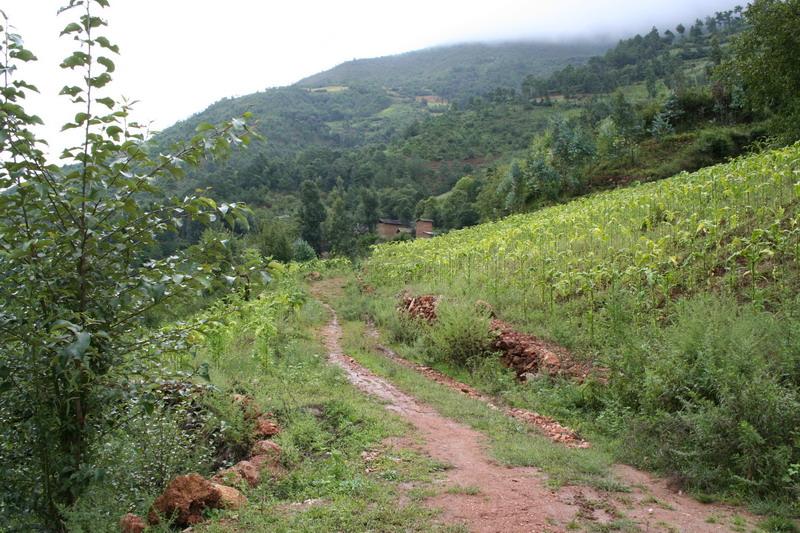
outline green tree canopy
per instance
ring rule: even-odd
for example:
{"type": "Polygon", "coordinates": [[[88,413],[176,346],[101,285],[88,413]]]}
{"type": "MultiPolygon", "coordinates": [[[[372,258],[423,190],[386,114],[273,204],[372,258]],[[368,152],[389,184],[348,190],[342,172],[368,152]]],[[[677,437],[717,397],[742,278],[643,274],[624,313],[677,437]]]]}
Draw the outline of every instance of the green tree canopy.
{"type": "Polygon", "coordinates": [[[725,65],[722,72],[732,83],[741,83],[752,105],[774,112],[776,128],[791,141],[800,137],[800,59],[800,0],[756,0],[747,7],[744,15],[750,27],[734,40],[733,47],[733,56],[725,65]]]}
{"type": "Polygon", "coordinates": [[[143,327],[143,318],[152,310],[203,290],[215,268],[209,264],[192,264],[181,251],[161,259],[150,259],[144,254],[165,232],[175,232],[189,220],[247,225],[247,217],[239,204],[221,204],[197,195],[165,199],[157,185],[183,176],[187,164],[197,164],[204,156],[223,157],[231,144],[246,144],[251,135],[243,120],[237,119],[221,126],[201,125],[190,142],[173,153],[149,157],[143,128],[129,119],[130,106],[116,102],[107,92],[118,48],[102,33],[106,23],[97,13],[108,4],[107,0],[72,1],[60,11],[75,15],[61,33],[78,47],[60,64],[67,78],[61,93],[76,109],[74,119],[62,128],[81,131],[80,142],[61,152],[62,167],[50,163],[32,127],[44,121],[24,108],[27,98],[37,88],[20,77],[21,67],[36,58],[9,29],[4,13],[0,33],[0,70],[3,74],[0,107],[0,343],[0,483],[16,490],[4,492],[0,507],[0,523],[7,525],[10,516],[21,530],[62,529],[61,509],[77,500],[90,479],[104,474],[93,466],[90,451],[115,423],[116,413],[108,407],[133,396],[144,399],[150,383],[141,379],[156,356],[179,348],[193,326],[188,324],[167,330],[143,327]],[[19,524],[19,516],[27,516],[31,523],[19,524]]]}

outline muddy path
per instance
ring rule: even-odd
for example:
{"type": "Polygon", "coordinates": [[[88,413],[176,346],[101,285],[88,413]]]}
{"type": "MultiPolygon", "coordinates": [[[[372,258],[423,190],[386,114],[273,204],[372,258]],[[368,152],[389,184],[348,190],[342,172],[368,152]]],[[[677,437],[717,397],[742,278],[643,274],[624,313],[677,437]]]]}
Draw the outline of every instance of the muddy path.
{"type": "Polygon", "coordinates": [[[631,485],[631,493],[602,493],[590,487],[568,486],[555,490],[547,487],[545,475],[539,469],[528,467],[506,467],[491,460],[486,451],[485,437],[476,430],[443,416],[364,367],[343,352],[341,346],[342,331],[335,311],[326,301],[336,288],[336,280],[326,280],[315,285],[312,291],[330,313],[330,320],[320,333],[330,362],[342,368],[350,382],[363,391],[385,402],[387,410],[397,413],[414,427],[419,438],[418,450],[436,460],[451,466],[446,472],[445,486],[477,487],[480,491],[475,495],[443,493],[427,500],[428,505],[442,510],[441,521],[448,524],[464,524],[472,532],[551,532],[572,530],[577,522],[583,527],[608,525],[623,516],[630,521],[631,530],[646,531],[712,532],[752,530],[753,519],[730,507],[719,505],[704,505],[680,493],[673,492],[665,482],[626,466],[615,466],[614,474],[631,485]],[[750,526],[745,529],[733,529],[735,515],[741,516],[741,526],[750,526]]]}

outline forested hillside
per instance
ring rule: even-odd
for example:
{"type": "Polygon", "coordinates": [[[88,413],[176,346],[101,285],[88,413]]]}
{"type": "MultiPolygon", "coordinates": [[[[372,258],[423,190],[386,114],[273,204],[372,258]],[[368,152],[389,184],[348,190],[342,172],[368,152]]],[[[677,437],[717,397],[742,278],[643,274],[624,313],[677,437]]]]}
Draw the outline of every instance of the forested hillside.
{"type": "MultiPolygon", "coordinates": [[[[190,174],[181,191],[210,187],[210,195],[226,201],[244,201],[261,211],[251,222],[269,235],[257,236],[264,253],[285,259],[291,257],[290,243],[302,237],[319,253],[326,251],[353,256],[363,254],[375,238],[372,231],[378,217],[409,221],[421,216],[433,219],[438,231],[461,227],[511,213],[525,211],[598,189],[661,178],[728,159],[769,136],[768,116],[742,98],[741,84],[722,73],[721,66],[731,54],[731,39],[746,27],[741,10],[732,9],[670,29],[657,29],[623,40],[607,50],[600,44],[551,45],[523,43],[442,47],[390,57],[349,62],[286,87],[218,102],[203,112],[165,131],[155,141],[160,147],[190,135],[198,124],[250,111],[258,131],[266,137],[222,163],[212,163],[190,174]],[[305,193],[319,197],[323,212],[309,220],[298,205],[301,183],[311,182],[305,193]]],[[[179,240],[170,242],[167,250],[196,241],[200,233],[186,226],[179,240]]]]}
{"type": "MultiPolygon", "coordinates": [[[[265,196],[274,191],[296,191],[303,180],[320,178],[322,190],[331,190],[337,177],[343,177],[346,186],[400,187],[409,182],[420,195],[445,191],[463,171],[461,166],[448,172],[423,167],[422,162],[432,159],[428,154],[404,151],[401,157],[392,157],[385,149],[385,144],[412,135],[427,118],[444,114],[454,105],[463,104],[501,86],[513,91],[527,75],[549,73],[568,64],[581,64],[605,48],[604,44],[561,45],[536,43],[507,43],[492,45],[460,45],[436,48],[395,56],[346,63],[329,71],[305,79],[290,87],[276,88],[247,96],[220,101],[189,119],[167,129],[155,141],[162,147],[190,136],[201,122],[215,123],[225,117],[251,112],[267,141],[239,154],[223,169],[208,167],[204,176],[198,178],[198,185],[213,186],[216,196],[229,199],[237,197],[258,205],[266,202],[265,196]]],[[[513,129],[508,136],[520,138],[513,129]]]]}
{"type": "Polygon", "coordinates": [[[582,65],[591,57],[601,53],[608,47],[607,43],[580,42],[564,44],[540,42],[514,42],[489,44],[479,43],[437,47],[393,56],[349,61],[329,70],[300,80],[296,86],[311,88],[335,85],[349,85],[354,83],[386,88],[404,95],[415,96],[437,96],[451,102],[462,104],[472,98],[489,92],[499,87],[516,90],[526,76],[544,76],[571,64],[582,65]]]}

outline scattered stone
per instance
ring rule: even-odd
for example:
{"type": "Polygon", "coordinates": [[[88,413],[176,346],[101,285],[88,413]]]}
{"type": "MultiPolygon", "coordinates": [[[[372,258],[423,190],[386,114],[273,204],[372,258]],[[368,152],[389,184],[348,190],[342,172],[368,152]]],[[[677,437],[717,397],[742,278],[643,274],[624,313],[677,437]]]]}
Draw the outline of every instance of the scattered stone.
{"type": "Polygon", "coordinates": [[[295,509],[305,509],[311,507],[317,506],[325,503],[325,500],[318,498],[312,499],[307,499],[302,502],[294,502],[289,504],[288,507],[295,509]]]}
{"type": "Polygon", "coordinates": [[[141,533],[145,530],[147,526],[144,520],[136,514],[128,513],[121,518],[119,523],[120,529],[122,533],[141,533]]]}
{"type": "MultiPolygon", "coordinates": [[[[276,443],[269,440],[258,440],[253,446],[251,450],[252,456],[266,456],[275,460],[279,458],[281,454],[281,447],[276,443]]],[[[253,463],[253,459],[251,456],[250,462],[253,463]]]]}
{"type": "Polygon", "coordinates": [[[212,477],[212,481],[216,483],[230,485],[237,485],[246,482],[250,487],[254,487],[258,485],[260,481],[260,474],[259,469],[256,465],[249,461],[242,461],[229,468],[222,470],[212,477]]]}
{"type": "Polygon", "coordinates": [[[224,485],[212,483],[213,490],[218,493],[218,507],[229,510],[235,510],[240,508],[247,504],[247,499],[238,489],[224,485]]]}
{"type": "Polygon", "coordinates": [[[272,420],[266,415],[261,415],[256,421],[256,435],[260,437],[271,437],[276,435],[280,432],[280,428],[277,423],[272,420]]]}
{"type": "Polygon", "coordinates": [[[311,271],[313,272],[309,272],[306,276],[307,281],[319,281],[322,277],[322,275],[317,271],[311,271]]]}
{"type": "Polygon", "coordinates": [[[148,515],[148,521],[154,525],[159,523],[162,518],[169,520],[175,525],[182,527],[190,526],[203,521],[202,513],[204,509],[217,507],[220,499],[220,492],[215,489],[213,484],[198,474],[191,474],[183,476],[178,476],[171,481],[163,494],[158,497],[153,504],[148,515]]]}

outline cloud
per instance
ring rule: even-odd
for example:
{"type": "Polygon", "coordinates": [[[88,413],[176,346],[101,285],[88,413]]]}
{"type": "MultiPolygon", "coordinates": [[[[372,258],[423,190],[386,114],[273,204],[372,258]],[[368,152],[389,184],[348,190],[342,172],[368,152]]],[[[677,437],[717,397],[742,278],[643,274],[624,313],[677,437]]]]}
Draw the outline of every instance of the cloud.
{"type": "MultiPolygon", "coordinates": [[[[298,0],[293,2],[229,0],[223,4],[206,0],[116,0],[103,14],[110,21],[109,35],[123,49],[115,75],[114,90],[141,101],[137,113],[161,128],[201,110],[218,99],[287,84],[350,59],[387,55],[445,43],[526,39],[568,39],[625,36],[633,32],[647,31],[654,25],[664,29],[734,6],[730,1],[717,0],[653,2],[628,0],[612,1],[560,0],[536,1],[407,0],[401,3],[357,0],[321,1],[298,0]]],[[[54,97],[64,82],[53,72],[74,43],[57,37],[67,18],[54,16],[61,0],[4,0],[4,8],[35,53],[41,58],[40,64],[27,70],[26,79],[40,85],[44,95],[32,101],[43,117],[53,117],[44,133],[54,140],[60,125],[77,111],[65,108],[63,99],[54,97]]]]}

